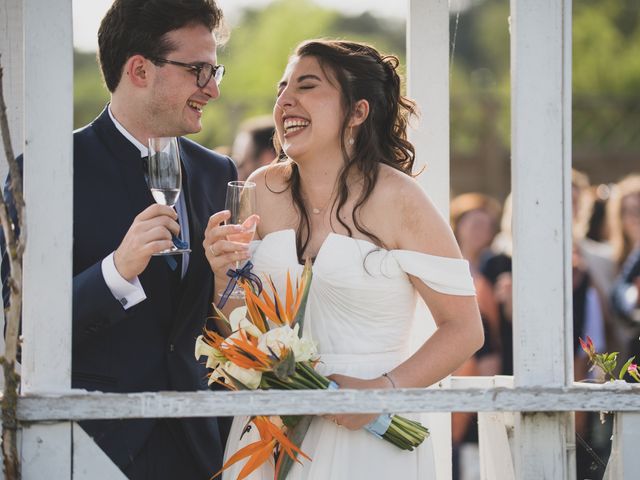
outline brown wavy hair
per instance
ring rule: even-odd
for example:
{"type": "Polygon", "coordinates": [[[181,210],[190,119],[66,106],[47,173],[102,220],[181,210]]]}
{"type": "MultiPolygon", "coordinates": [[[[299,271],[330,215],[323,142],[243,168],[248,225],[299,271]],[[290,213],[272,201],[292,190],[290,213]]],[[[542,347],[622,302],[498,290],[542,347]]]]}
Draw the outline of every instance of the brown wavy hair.
{"type": "MultiPolygon", "coordinates": [[[[416,151],[407,138],[407,128],[410,118],[416,114],[416,104],[401,93],[401,79],[398,71],[399,59],[392,55],[383,55],[367,44],[334,40],[310,40],[298,45],[293,57],[315,57],[324,71],[331,70],[339,86],[343,115],[341,129],[341,147],[344,163],[337,180],[337,196],[332,205],[332,211],[337,202],[335,217],[347,231],[349,236],[353,235],[352,229],[342,220],[340,213],[349,198],[348,179],[352,171],[362,175],[364,186],[352,213],[353,224],[358,231],[368,237],[380,247],[384,243],[372,232],[366,229],[358,219],[358,212],[369,198],[377,182],[381,164],[385,164],[411,176],[416,151]],[[357,130],[352,156],[348,153],[344,140],[351,114],[357,102],[364,98],[369,104],[369,115],[357,130]]],[[[296,247],[300,261],[310,239],[310,218],[302,195],[300,173],[294,161],[290,165],[291,170],[287,181],[294,203],[300,214],[300,220],[296,233],[296,247]]],[[[275,147],[281,158],[287,158],[275,137],[275,147]]]]}

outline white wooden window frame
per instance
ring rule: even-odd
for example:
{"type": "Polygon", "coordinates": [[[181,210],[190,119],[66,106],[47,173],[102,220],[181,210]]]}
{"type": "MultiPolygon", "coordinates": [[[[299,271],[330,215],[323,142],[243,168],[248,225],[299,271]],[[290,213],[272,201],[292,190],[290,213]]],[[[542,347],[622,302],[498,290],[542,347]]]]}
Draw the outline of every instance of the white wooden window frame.
{"type": "MultiPolygon", "coordinates": [[[[72,422],[85,419],[264,414],[320,414],[330,412],[449,412],[454,411],[515,412],[514,470],[517,478],[573,478],[572,411],[589,410],[628,412],[619,416],[618,478],[630,478],[640,465],[631,455],[638,438],[640,399],[637,391],[608,388],[592,389],[572,383],[570,253],[571,61],[571,0],[511,0],[512,126],[512,182],[514,194],[514,319],[515,387],[492,387],[499,379],[452,379],[448,388],[373,391],[243,392],[218,392],[111,394],[78,392],[70,389],[71,344],[72,172],[72,107],[73,101],[71,0],[5,0],[0,7],[0,19],[9,27],[0,34],[8,98],[15,143],[25,154],[25,191],[29,238],[24,263],[23,384],[17,415],[22,422],[23,478],[37,478],[46,470],[52,478],[97,478],[76,455],[87,448],[77,442],[81,433],[72,422]]],[[[449,8],[447,0],[408,0],[408,78],[410,93],[422,108],[422,120],[412,135],[420,161],[428,167],[419,180],[446,217],[449,197],[449,8]]],[[[491,425],[491,417],[481,416],[481,425],[491,425]]]]}

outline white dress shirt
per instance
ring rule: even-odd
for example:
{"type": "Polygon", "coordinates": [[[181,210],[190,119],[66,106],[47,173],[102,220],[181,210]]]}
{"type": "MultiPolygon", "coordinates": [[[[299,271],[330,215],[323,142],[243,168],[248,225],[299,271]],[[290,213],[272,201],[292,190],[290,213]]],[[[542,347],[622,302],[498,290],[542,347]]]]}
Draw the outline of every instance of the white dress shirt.
{"type": "MultiPolygon", "coordinates": [[[[114,251],[102,261],[101,266],[102,273],[106,284],[113,295],[121,304],[125,310],[130,308],[146,299],[146,295],[142,286],[137,276],[130,282],[123,278],[116,268],[114,260],[114,251]]],[[[180,222],[180,238],[189,243],[189,238],[188,219],[185,200],[183,195],[179,195],[178,201],[175,206],[180,222]]],[[[148,147],[144,145],[129,133],[117,120],[114,116],[109,105],[108,110],[110,117],[118,131],[140,151],[141,158],[148,156],[148,147]]],[[[184,277],[188,266],[189,254],[183,254],[181,276],[184,277]]]]}

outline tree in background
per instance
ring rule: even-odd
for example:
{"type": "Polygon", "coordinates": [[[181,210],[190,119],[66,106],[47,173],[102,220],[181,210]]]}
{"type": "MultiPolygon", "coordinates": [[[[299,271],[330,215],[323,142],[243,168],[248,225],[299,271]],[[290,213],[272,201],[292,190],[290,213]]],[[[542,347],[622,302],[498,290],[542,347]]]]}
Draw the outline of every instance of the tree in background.
{"type": "MultiPolygon", "coordinates": [[[[636,0],[582,0],[573,6],[573,78],[574,110],[573,115],[574,163],[597,183],[613,181],[633,168],[633,159],[640,147],[640,3],[636,0]]],[[[296,44],[305,39],[320,37],[343,38],[373,43],[380,50],[405,58],[405,22],[378,18],[369,14],[346,16],[334,10],[318,6],[310,0],[276,0],[263,9],[247,9],[232,30],[230,40],[219,52],[219,59],[228,69],[220,98],[204,111],[204,129],[193,138],[209,147],[230,144],[239,124],[248,117],[270,113],[273,105],[276,85],[296,44]]],[[[453,191],[457,193],[474,190],[504,197],[509,189],[510,130],[509,2],[505,0],[478,0],[470,3],[470,7],[451,17],[453,63],[451,73],[451,130],[453,191]]],[[[101,82],[94,54],[75,54],[75,126],[79,127],[91,121],[106,103],[108,94],[101,82]]],[[[423,111],[428,111],[428,105],[421,105],[423,111]]]]}

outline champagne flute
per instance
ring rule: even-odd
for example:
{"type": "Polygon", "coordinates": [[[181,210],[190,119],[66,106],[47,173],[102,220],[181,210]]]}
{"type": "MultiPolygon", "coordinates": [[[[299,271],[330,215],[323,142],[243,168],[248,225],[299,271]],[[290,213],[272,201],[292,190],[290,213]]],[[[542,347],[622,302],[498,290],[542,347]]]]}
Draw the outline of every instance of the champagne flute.
{"type": "MultiPolygon", "coordinates": [[[[227,235],[227,240],[244,244],[250,243],[255,234],[257,221],[245,223],[249,218],[256,213],[256,183],[247,181],[231,181],[227,185],[225,208],[230,211],[230,217],[226,223],[230,224],[243,225],[243,230],[239,232],[227,235]]],[[[240,299],[245,298],[244,292],[237,283],[229,298],[240,299]]],[[[240,268],[240,263],[236,261],[236,269],[240,268]]]]}
{"type": "MultiPolygon", "coordinates": [[[[176,137],[156,137],[149,139],[148,174],[148,185],[156,203],[174,207],[181,192],[181,165],[178,144],[176,137]]],[[[153,254],[157,255],[171,255],[191,252],[188,244],[172,234],[174,245],[169,249],[153,254]]]]}

